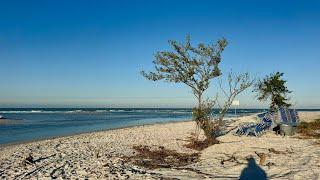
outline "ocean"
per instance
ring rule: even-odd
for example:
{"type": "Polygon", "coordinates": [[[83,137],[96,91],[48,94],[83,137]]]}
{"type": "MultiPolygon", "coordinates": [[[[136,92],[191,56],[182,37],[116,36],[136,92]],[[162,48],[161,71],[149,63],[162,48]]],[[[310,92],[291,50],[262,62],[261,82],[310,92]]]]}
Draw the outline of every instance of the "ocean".
{"type": "MultiPolygon", "coordinates": [[[[8,119],[15,119],[10,123],[0,123],[0,144],[8,144],[49,138],[82,133],[119,128],[142,125],[190,120],[192,119],[191,109],[171,108],[169,109],[143,108],[31,108],[0,108],[0,114],[8,119]]],[[[263,109],[237,109],[237,115],[241,116],[264,111],[263,109]]],[[[234,116],[234,110],[230,109],[225,117],[230,117],[234,116]]]]}

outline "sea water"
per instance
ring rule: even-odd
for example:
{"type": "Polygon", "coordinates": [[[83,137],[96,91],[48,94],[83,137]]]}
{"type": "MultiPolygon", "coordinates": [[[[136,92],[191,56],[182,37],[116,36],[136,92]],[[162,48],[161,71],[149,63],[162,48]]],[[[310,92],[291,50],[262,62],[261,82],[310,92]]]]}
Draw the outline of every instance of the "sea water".
{"type": "MultiPolygon", "coordinates": [[[[142,125],[160,123],[190,120],[192,120],[192,109],[164,109],[146,108],[142,109],[136,108],[60,108],[23,108],[0,108],[0,114],[8,119],[15,119],[11,123],[7,123],[9,120],[4,123],[0,123],[0,144],[7,144],[48,138],[75,134],[89,132],[119,128],[142,125]]],[[[246,115],[264,111],[261,109],[237,109],[237,115],[246,115]]],[[[229,117],[234,117],[234,110],[230,110],[226,115],[229,117]]]]}

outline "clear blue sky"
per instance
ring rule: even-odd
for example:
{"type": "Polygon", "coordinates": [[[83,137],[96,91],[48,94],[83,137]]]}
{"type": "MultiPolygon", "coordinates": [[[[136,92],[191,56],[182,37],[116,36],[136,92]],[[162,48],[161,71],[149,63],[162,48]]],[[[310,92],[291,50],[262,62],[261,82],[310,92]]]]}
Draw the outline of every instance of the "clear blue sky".
{"type": "MultiPolygon", "coordinates": [[[[143,69],[151,70],[153,57],[156,51],[168,49],[167,40],[172,39],[183,41],[186,34],[190,34],[193,42],[214,42],[221,37],[227,38],[230,43],[223,54],[222,69],[224,73],[232,69],[237,72],[248,71],[259,78],[274,71],[284,72],[287,80],[289,89],[293,91],[292,100],[297,107],[320,108],[320,1],[298,1],[292,0],[282,1],[278,0],[270,1],[174,1],[170,0],[153,1],[149,0],[141,1],[73,1],[57,0],[19,1],[0,1],[0,107],[30,107],[37,106],[68,107],[72,106],[131,107],[191,107],[195,101],[190,90],[184,86],[164,83],[156,83],[143,79],[138,72],[143,69]]],[[[242,107],[264,107],[265,104],[257,102],[250,90],[239,97],[242,107]]],[[[211,96],[215,94],[215,88],[211,87],[206,95],[211,96]]]]}

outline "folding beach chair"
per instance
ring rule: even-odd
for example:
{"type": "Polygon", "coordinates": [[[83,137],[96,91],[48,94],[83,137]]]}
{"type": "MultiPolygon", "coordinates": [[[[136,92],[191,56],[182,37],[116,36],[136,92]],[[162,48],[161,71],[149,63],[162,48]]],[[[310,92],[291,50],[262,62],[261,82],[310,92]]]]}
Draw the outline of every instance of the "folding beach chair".
{"type": "Polygon", "coordinates": [[[257,125],[254,123],[245,123],[247,124],[243,124],[239,126],[234,134],[235,135],[241,136],[242,135],[247,135],[245,136],[249,135],[250,131],[251,133],[251,129],[252,129],[257,125]]]}
{"type": "Polygon", "coordinates": [[[240,135],[244,135],[249,136],[249,135],[256,136],[260,136],[266,131],[270,129],[273,123],[272,120],[268,119],[267,117],[263,117],[260,123],[254,123],[246,124],[239,126],[235,133],[235,135],[242,136],[240,135]]]}
{"type": "Polygon", "coordinates": [[[297,111],[294,109],[289,109],[289,113],[291,118],[291,121],[293,125],[297,125],[299,122],[299,117],[297,111]]]}
{"type": "Polygon", "coordinates": [[[262,120],[265,116],[267,113],[268,112],[263,112],[265,113],[261,113],[257,115],[258,119],[262,120]]]}
{"type": "Polygon", "coordinates": [[[283,107],[279,108],[280,119],[279,120],[279,124],[290,124],[294,126],[296,126],[299,122],[299,117],[297,111],[294,109],[290,109],[286,107],[283,107]]]}
{"type": "Polygon", "coordinates": [[[271,129],[273,123],[272,120],[271,120],[266,117],[264,117],[262,121],[262,123],[257,124],[254,129],[254,131],[253,131],[255,136],[260,136],[266,131],[270,129],[271,129]]]}
{"type": "Polygon", "coordinates": [[[281,123],[288,124],[289,122],[289,117],[287,109],[288,108],[282,107],[279,108],[280,120],[279,118],[280,122],[281,123]]]}

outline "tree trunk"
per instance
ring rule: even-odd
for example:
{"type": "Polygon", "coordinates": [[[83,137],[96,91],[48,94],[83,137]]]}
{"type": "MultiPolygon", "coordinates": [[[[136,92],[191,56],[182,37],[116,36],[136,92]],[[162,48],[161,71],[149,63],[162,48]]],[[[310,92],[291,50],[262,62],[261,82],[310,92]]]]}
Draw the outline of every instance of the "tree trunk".
{"type": "Polygon", "coordinates": [[[202,105],[202,94],[199,93],[198,96],[198,108],[201,109],[202,105]]]}

